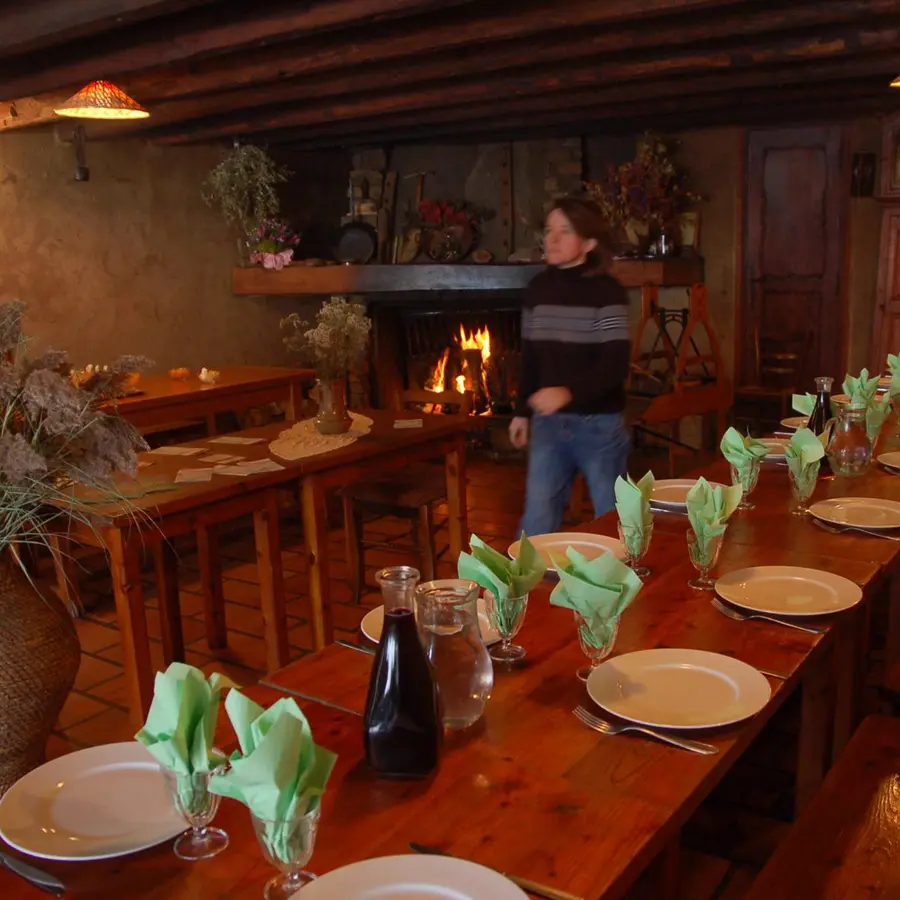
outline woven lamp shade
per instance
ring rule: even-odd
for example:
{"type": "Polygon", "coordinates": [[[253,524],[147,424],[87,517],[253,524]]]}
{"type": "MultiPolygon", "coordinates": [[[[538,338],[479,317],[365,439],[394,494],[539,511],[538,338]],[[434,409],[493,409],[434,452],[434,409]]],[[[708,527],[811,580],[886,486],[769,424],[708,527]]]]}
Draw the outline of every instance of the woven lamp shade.
{"type": "Polygon", "coordinates": [[[149,116],[149,112],[115,85],[107,81],[99,80],[92,82],[77,92],[59,108],[53,110],[57,115],[78,118],[103,119],[130,119],[145,118],[149,116]]]}

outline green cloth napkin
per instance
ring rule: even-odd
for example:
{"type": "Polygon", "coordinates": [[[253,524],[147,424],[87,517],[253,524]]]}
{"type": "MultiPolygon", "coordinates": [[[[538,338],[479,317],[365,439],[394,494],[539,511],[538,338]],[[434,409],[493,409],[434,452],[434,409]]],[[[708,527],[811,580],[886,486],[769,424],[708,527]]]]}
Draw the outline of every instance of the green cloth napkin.
{"type": "Polygon", "coordinates": [[[697,539],[699,559],[708,559],[710,555],[710,542],[725,532],[727,520],[740,502],[743,490],[739,484],[724,488],[720,486],[711,486],[702,475],[688,493],[686,500],[687,512],[690,524],[697,539]]]}
{"type": "Polygon", "coordinates": [[[615,504],[619,519],[623,528],[624,542],[631,557],[639,557],[644,546],[645,532],[653,525],[653,517],[650,505],[655,480],[652,472],[648,471],[636,484],[630,477],[617,477],[614,488],[615,492],[615,504]]]}
{"type": "MultiPolygon", "coordinates": [[[[164,672],[156,673],[153,700],[144,726],[134,738],[144,745],[163,767],[178,776],[190,776],[196,773],[206,773],[220,763],[213,751],[213,742],[218,717],[220,697],[223,689],[235,686],[230,680],[216,672],[208,680],[203,672],[192,666],[174,662],[164,672]]],[[[179,779],[179,793],[186,809],[193,809],[194,790],[190,779],[179,779]]]]}
{"type": "Polygon", "coordinates": [[[900,356],[893,354],[888,354],[887,358],[887,362],[891,375],[891,380],[888,392],[892,398],[900,393],[900,356]]]}
{"type": "Polygon", "coordinates": [[[632,570],[610,553],[604,553],[593,560],[589,560],[570,546],[566,552],[566,562],[557,564],[557,570],[560,580],[549,597],[551,604],[573,610],[581,615],[586,624],[581,627],[581,634],[586,643],[597,648],[605,646],[611,639],[616,622],[623,611],[634,599],[643,587],[641,580],[632,570]]]}
{"type": "Polygon", "coordinates": [[[231,690],[226,700],[226,709],[239,741],[240,751],[233,754],[229,772],[211,777],[210,788],[212,793],[231,798],[245,805],[264,825],[263,839],[272,857],[286,864],[298,858],[298,842],[306,840],[306,834],[297,821],[301,816],[318,811],[326,783],[337,760],[336,754],[315,744],[308,722],[293,698],[283,697],[266,710],[236,690],[231,690]]]}
{"type": "Polygon", "coordinates": [[[808,428],[802,428],[797,430],[785,447],[785,456],[788,467],[802,491],[807,496],[811,493],[819,472],[820,462],[825,452],[823,441],[808,428]]]}
{"type": "MultiPolygon", "coordinates": [[[[807,417],[811,416],[817,400],[817,395],[809,393],[804,394],[792,394],[792,408],[798,413],[807,417]]],[[[833,417],[837,415],[839,411],[839,405],[832,400],[830,403],[830,415],[833,417]]]]}
{"type": "Polygon", "coordinates": [[[737,469],[742,481],[744,480],[748,469],[752,464],[761,461],[769,452],[768,445],[749,436],[743,436],[733,427],[729,427],[721,439],[720,448],[726,460],[737,469]]]}
{"type": "Polygon", "coordinates": [[[892,407],[892,398],[889,392],[879,395],[875,395],[869,403],[866,412],[866,427],[867,435],[870,441],[874,445],[882,427],[890,412],[892,407]]]}
{"type": "Polygon", "coordinates": [[[870,378],[867,368],[863,368],[857,378],[847,374],[843,383],[843,391],[848,397],[850,406],[859,405],[868,407],[876,395],[879,379],[878,375],[870,378]]]}

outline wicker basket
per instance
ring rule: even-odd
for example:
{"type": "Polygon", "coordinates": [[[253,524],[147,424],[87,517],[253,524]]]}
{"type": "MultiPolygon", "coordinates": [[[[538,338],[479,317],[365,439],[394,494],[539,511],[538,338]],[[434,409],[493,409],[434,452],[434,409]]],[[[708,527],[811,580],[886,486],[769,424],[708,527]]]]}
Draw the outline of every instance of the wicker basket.
{"type": "Polygon", "coordinates": [[[60,601],[51,595],[44,597],[38,594],[19,567],[4,556],[0,558],[0,797],[17,779],[44,762],[47,740],[73,685],[80,661],[80,648],[72,619],[60,601]]]}

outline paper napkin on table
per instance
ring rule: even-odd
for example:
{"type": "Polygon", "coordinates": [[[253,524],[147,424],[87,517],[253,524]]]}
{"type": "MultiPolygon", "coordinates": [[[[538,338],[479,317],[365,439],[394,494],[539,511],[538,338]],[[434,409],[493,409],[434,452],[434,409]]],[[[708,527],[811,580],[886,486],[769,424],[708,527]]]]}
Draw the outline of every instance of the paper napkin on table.
{"type": "Polygon", "coordinates": [[[556,565],[560,581],[551,594],[550,601],[552,605],[571,609],[580,614],[586,623],[581,632],[583,639],[592,646],[603,648],[611,639],[616,622],[624,610],[634,599],[643,587],[641,580],[634,571],[610,553],[604,553],[590,561],[573,548],[569,547],[566,552],[566,562],[556,565]]]}
{"type": "Polygon", "coordinates": [[[849,399],[849,405],[860,405],[868,407],[871,403],[877,391],[879,379],[877,375],[870,378],[867,368],[863,368],[857,378],[847,374],[843,383],[843,390],[849,399]]]}
{"type": "Polygon", "coordinates": [[[760,461],[769,453],[768,445],[749,436],[743,436],[733,427],[729,427],[721,439],[720,448],[726,460],[738,470],[742,475],[752,463],[760,461]]]}
{"type": "Polygon", "coordinates": [[[817,479],[821,460],[825,452],[823,441],[808,428],[802,428],[797,430],[785,447],[785,456],[788,467],[799,485],[805,488],[804,493],[808,492],[811,484],[817,479]]]}
{"type": "Polygon", "coordinates": [[[294,827],[296,818],[318,810],[324,790],[337,758],[334,753],[315,744],[309,724],[294,699],[285,697],[279,700],[266,710],[236,690],[231,690],[226,701],[226,709],[239,741],[240,751],[233,754],[229,772],[211,777],[210,788],[212,793],[231,798],[245,805],[264,825],[263,838],[273,858],[288,864],[296,858],[294,843],[305,838],[304,833],[294,827]]]}
{"type": "Polygon", "coordinates": [[[540,583],[546,570],[546,564],[523,532],[521,536],[517,558],[510,559],[487,545],[474,534],[470,538],[471,553],[461,552],[458,562],[458,576],[475,582],[490,592],[499,600],[522,597],[540,583]]]}
{"type": "Polygon", "coordinates": [[[724,533],[729,518],[740,501],[743,491],[739,484],[726,487],[711,485],[701,476],[697,482],[689,491],[686,500],[688,518],[698,543],[698,549],[701,556],[709,554],[709,542],[724,533]]]}
{"type": "Polygon", "coordinates": [[[892,409],[892,396],[888,393],[874,396],[868,405],[866,412],[866,427],[867,435],[870,441],[874,445],[884,423],[892,409]]]}
{"type": "Polygon", "coordinates": [[[636,483],[629,477],[617,477],[614,488],[615,494],[615,505],[623,531],[626,548],[632,556],[639,556],[644,544],[645,531],[653,525],[653,517],[650,504],[655,481],[653,473],[649,471],[636,483]]]}

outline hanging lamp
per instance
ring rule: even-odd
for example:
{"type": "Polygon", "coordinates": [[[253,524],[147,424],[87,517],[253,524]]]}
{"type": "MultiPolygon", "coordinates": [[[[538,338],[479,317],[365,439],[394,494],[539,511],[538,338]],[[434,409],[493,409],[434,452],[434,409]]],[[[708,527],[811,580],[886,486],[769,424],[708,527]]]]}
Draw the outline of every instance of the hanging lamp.
{"type": "Polygon", "coordinates": [[[149,116],[149,112],[114,84],[103,80],[97,80],[88,84],[71,97],[60,107],[54,110],[57,115],[76,118],[119,120],[145,118],[149,116]]]}

